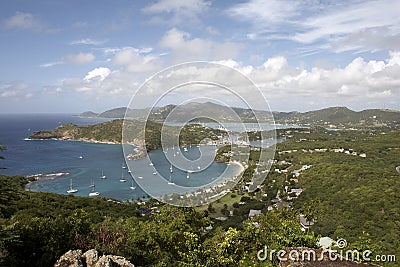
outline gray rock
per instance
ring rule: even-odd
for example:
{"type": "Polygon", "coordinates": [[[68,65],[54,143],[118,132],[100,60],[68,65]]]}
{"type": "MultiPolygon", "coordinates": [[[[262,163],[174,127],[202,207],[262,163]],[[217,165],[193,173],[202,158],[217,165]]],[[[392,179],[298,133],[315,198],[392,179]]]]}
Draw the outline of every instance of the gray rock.
{"type": "Polygon", "coordinates": [[[55,263],[54,267],[83,267],[82,260],[81,261],[82,255],[82,251],[80,250],[70,250],[61,256],[59,260],[55,263]]]}
{"type": "Polygon", "coordinates": [[[123,256],[108,255],[104,255],[99,258],[97,251],[93,249],[86,251],[83,255],[81,250],[71,250],[62,255],[59,260],[55,263],[54,267],[85,267],[83,266],[92,267],[134,267],[134,265],[127,260],[123,256]]]}
{"type": "Polygon", "coordinates": [[[87,251],[81,256],[86,260],[86,266],[89,267],[95,266],[96,262],[99,260],[98,253],[96,250],[92,249],[87,251]]]}
{"type": "Polygon", "coordinates": [[[106,255],[108,256],[104,256],[100,257],[100,258],[96,264],[95,267],[133,267],[135,266],[124,258],[125,257],[110,255],[106,255]]]}

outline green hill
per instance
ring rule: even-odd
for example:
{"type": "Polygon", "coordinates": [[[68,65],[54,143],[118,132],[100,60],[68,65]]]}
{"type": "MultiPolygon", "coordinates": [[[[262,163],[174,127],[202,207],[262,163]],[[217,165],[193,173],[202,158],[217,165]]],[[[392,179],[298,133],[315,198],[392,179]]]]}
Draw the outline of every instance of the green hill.
{"type": "Polygon", "coordinates": [[[324,126],[331,125],[338,127],[353,127],[357,128],[364,127],[398,127],[400,124],[400,112],[391,110],[370,109],[357,112],[344,107],[331,107],[329,108],[301,113],[297,112],[291,112],[285,113],[279,112],[275,112],[274,115],[276,122],[281,123],[307,125],[311,125],[315,126],[320,125],[324,126]]]}
{"type": "MultiPolygon", "coordinates": [[[[273,117],[275,123],[284,124],[294,124],[306,126],[327,126],[339,128],[352,128],[391,127],[399,127],[400,123],[400,112],[393,110],[371,109],[360,111],[354,111],[344,107],[332,107],[324,109],[300,113],[296,111],[290,112],[273,112],[273,117]]],[[[187,104],[178,106],[172,104],[161,107],[153,107],[147,119],[158,122],[164,122],[171,112],[174,112],[169,121],[175,123],[180,123],[185,122],[193,118],[201,118],[197,120],[206,122],[211,120],[203,118],[205,114],[220,122],[256,122],[256,115],[261,122],[273,122],[269,112],[261,110],[254,110],[235,107],[229,107],[210,102],[200,103],[192,102],[187,104]],[[232,114],[233,112],[238,115],[232,114]]],[[[142,109],[129,109],[121,107],[98,114],[91,112],[82,113],[81,116],[113,118],[123,118],[127,112],[128,117],[135,119],[142,120],[148,115],[150,108],[142,109]]]]}

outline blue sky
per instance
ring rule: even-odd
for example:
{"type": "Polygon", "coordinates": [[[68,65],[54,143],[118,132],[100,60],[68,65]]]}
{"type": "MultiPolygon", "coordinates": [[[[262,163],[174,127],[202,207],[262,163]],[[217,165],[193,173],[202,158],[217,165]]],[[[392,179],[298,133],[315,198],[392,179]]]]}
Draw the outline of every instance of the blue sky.
{"type": "MultiPolygon", "coordinates": [[[[87,110],[101,111],[111,108],[127,105],[135,90],[151,75],[171,65],[194,60],[206,60],[218,62],[238,69],[254,81],[267,98],[272,109],[284,111],[296,110],[304,111],[333,106],[347,106],[353,109],[379,108],[400,109],[400,1],[392,0],[364,1],[270,0],[228,1],[188,0],[128,1],[63,1],[43,0],[33,1],[5,0],[0,2],[0,55],[1,59],[0,84],[0,112],[79,112],[87,110]]],[[[153,105],[143,100],[142,107],[153,105]]]]}

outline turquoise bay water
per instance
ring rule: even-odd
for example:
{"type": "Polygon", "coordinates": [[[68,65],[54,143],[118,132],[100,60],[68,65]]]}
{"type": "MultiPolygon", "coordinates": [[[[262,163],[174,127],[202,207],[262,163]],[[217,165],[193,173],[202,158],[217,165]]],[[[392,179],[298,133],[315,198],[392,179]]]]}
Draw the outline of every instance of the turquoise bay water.
{"type": "MultiPolygon", "coordinates": [[[[25,140],[32,132],[43,129],[52,129],[62,124],[70,122],[79,125],[87,125],[102,122],[108,119],[75,117],[69,114],[20,114],[16,115],[2,114],[0,118],[0,143],[9,149],[0,153],[6,159],[0,161],[0,167],[6,167],[0,173],[7,175],[32,175],[41,174],[45,176],[27,186],[29,190],[66,194],[72,179],[73,188],[80,190],[73,195],[88,196],[91,189],[90,185],[94,182],[96,191],[101,193],[100,197],[108,197],[123,200],[134,200],[146,195],[133,180],[127,168],[123,168],[125,164],[121,145],[109,144],[97,144],[75,141],[39,140],[25,140]],[[125,178],[127,182],[120,182],[121,175],[125,178]],[[101,179],[102,172],[107,178],[101,179]],[[137,188],[134,190],[130,189],[131,185],[137,188]]],[[[187,173],[174,168],[172,179],[174,183],[184,186],[194,186],[214,181],[217,176],[224,172],[226,164],[213,162],[205,171],[192,173],[191,178],[187,180],[187,173]]],[[[150,152],[150,157],[157,171],[165,177],[169,177],[169,171],[170,165],[161,150],[150,152]]],[[[143,159],[128,163],[134,170],[132,175],[143,175],[148,167],[143,159]]],[[[196,158],[199,152],[197,148],[193,147],[184,152],[188,158],[196,158]]],[[[164,191],[165,183],[152,184],[160,194],[164,191]]],[[[224,174],[227,176],[236,174],[233,167],[230,173],[224,174]]]]}

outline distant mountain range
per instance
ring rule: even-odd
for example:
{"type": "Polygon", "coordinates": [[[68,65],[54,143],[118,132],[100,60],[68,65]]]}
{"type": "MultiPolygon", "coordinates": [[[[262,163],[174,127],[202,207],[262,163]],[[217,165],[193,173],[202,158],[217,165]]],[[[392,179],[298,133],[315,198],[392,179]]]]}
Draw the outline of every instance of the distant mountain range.
{"type": "MultiPolygon", "coordinates": [[[[192,102],[187,104],[179,106],[173,105],[167,105],[162,107],[141,109],[128,109],[125,107],[116,108],[98,114],[90,111],[85,112],[79,115],[85,117],[122,118],[127,114],[127,117],[143,120],[150,110],[149,119],[156,122],[163,122],[168,118],[169,122],[180,123],[187,121],[194,117],[201,118],[205,114],[209,117],[213,117],[216,121],[233,122],[256,122],[256,115],[260,122],[271,122],[270,112],[258,110],[253,111],[249,109],[223,106],[211,102],[201,103],[192,102]],[[171,115],[169,119],[167,115],[171,115]]],[[[400,112],[394,110],[370,109],[357,112],[344,107],[332,107],[324,109],[306,112],[272,112],[276,124],[294,124],[302,126],[322,126],[335,128],[347,128],[352,127],[356,128],[365,127],[400,127],[400,112]]],[[[209,120],[202,118],[197,120],[205,122],[209,120]]]]}

